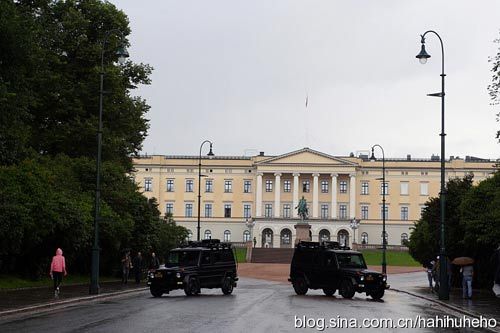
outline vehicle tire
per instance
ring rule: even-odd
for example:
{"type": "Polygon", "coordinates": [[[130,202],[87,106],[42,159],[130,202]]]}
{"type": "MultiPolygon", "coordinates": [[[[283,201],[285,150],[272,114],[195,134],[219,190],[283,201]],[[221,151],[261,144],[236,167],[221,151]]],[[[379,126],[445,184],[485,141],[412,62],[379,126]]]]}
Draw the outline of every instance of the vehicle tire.
{"type": "Polygon", "coordinates": [[[370,295],[373,299],[378,300],[382,298],[384,296],[385,290],[384,288],[380,288],[380,289],[374,291],[370,293],[370,295]]]}
{"type": "Polygon", "coordinates": [[[300,277],[300,276],[296,278],[295,278],[292,283],[294,289],[297,295],[304,295],[307,293],[308,289],[307,283],[304,277],[300,277]]]}
{"type": "Polygon", "coordinates": [[[161,297],[163,293],[161,290],[161,289],[154,287],[150,287],[150,292],[153,297],[158,298],[156,297],[161,297]]]}
{"type": "Polygon", "coordinates": [[[342,281],[339,291],[342,297],[345,298],[351,298],[354,296],[355,292],[355,290],[352,281],[348,279],[342,281]]]}
{"type": "Polygon", "coordinates": [[[233,279],[230,277],[225,277],[222,283],[222,285],[221,289],[224,295],[230,295],[233,291],[233,279]]]}
{"type": "Polygon", "coordinates": [[[334,295],[336,291],[335,289],[329,288],[323,288],[323,291],[326,296],[330,296],[330,297],[334,295]]]}
{"type": "Polygon", "coordinates": [[[184,284],[184,291],[187,296],[191,296],[196,295],[200,293],[200,289],[199,284],[197,279],[193,277],[186,277],[184,284]]]}

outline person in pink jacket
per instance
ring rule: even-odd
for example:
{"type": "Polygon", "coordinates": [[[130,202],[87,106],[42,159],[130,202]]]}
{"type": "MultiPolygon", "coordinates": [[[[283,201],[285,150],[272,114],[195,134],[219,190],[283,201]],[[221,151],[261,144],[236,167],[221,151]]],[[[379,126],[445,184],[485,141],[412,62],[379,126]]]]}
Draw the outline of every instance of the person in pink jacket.
{"type": "Polygon", "coordinates": [[[59,293],[59,287],[62,281],[63,275],[66,276],[67,274],[65,262],[65,259],[63,255],[62,256],[63,252],[59,247],[56,251],[56,254],[52,259],[50,270],[50,275],[54,282],[54,292],[56,297],[59,293]]]}

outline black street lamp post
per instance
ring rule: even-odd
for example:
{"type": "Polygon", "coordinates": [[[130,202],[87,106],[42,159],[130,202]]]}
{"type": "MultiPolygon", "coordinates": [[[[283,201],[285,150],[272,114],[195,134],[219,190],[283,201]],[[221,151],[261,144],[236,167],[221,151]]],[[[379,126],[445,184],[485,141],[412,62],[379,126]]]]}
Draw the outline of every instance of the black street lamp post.
{"type": "Polygon", "coordinates": [[[210,149],[208,154],[206,155],[210,158],[214,156],[212,149],[212,142],[208,140],[204,140],[200,146],[199,159],[199,165],[198,190],[198,205],[197,226],[197,241],[200,241],[200,228],[201,228],[200,224],[201,204],[201,176],[202,178],[201,171],[201,165],[202,167],[201,160],[201,155],[203,146],[206,142],[210,144],[210,149]]]}
{"type": "Polygon", "coordinates": [[[99,294],[99,224],[100,216],[100,197],[101,187],[100,183],[101,163],[102,139],[103,124],[102,124],[104,84],[104,56],[106,45],[110,36],[115,33],[119,34],[121,38],[121,47],[117,50],[116,55],[120,64],[123,64],[125,60],[129,55],[124,44],[124,35],[119,29],[114,29],[106,32],[101,45],[101,64],[100,79],[99,102],[99,113],[97,137],[97,148],[96,171],[96,187],[94,213],[94,242],[92,250],[91,281],[89,290],[90,294],[99,294]]]}
{"type": "Polygon", "coordinates": [[[386,257],[387,240],[386,225],[386,217],[387,213],[386,208],[386,201],[385,196],[386,198],[387,187],[385,179],[385,153],[383,147],[378,144],[374,144],[371,149],[372,153],[370,160],[375,161],[376,159],[374,152],[374,148],[377,147],[381,149],[382,153],[382,218],[383,222],[382,241],[382,273],[385,274],[387,273],[386,266],[387,266],[386,257]]]}
{"type": "Polygon", "coordinates": [[[447,263],[445,240],[445,199],[446,195],[445,180],[445,129],[445,77],[446,75],[444,71],[444,48],[442,40],[438,33],[432,30],[428,30],[421,37],[421,52],[416,56],[422,64],[426,63],[427,59],[431,57],[425,50],[425,37],[427,33],[432,33],[437,36],[440,42],[442,59],[441,74],[441,92],[429,94],[427,96],[437,97],[441,97],[441,159],[441,176],[440,199],[440,240],[439,263],[440,267],[439,274],[439,300],[449,300],[449,293],[447,263]]]}

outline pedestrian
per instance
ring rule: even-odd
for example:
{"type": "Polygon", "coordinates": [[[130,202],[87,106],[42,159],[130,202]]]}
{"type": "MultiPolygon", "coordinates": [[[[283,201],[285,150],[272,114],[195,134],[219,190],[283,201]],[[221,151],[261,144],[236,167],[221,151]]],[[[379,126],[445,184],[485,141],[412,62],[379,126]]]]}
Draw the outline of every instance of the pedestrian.
{"type": "Polygon", "coordinates": [[[494,278],[493,291],[495,294],[495,296],[500,297],[500,244],[497,249],[494,252],[491,258],[491,262],[492,266],[494,269],[494,278]]]}
{"type": "Polygon", "coordinates": [[[59,248],[57,248],[55,257],[53,256],[50,268],[50,275],[53,280],[54,290],[54,295],[57,297],[59,294],[60,289],[60,285],[62,281],[63,275],[66,276],[67,274],[65,262],[65,258],[63,255],[63,251],[59,248]]]}
{"type": "Polygon", "coordinates": [[[155,270],[159,268],[160,262],[159,264],[159,259],[156,257],[155,252],[152,252],[151,255],[150,263],[148,268],[150,269],[148,270],[155,270]]]}
{"type": "Polygon", "coordinates": [[[255,249],[257,242],[257,241],[256,237],[254,237],[253,240],[253,245],[255,249]]]}
{"type": "Polygon", "coordinates": [[[435,263],[436,262],[432,260],[427,264],[426,269],[429,285],[431,292],[433,291],[433,270],[435,263]]]}
{"type": "Polygon", "coordinates": [[[472,296],[472,288],[473,270],[473,266],[471,265],[466,265],[461,268],[460,271],[462,274],[463,299],[464,298],[469,298],[469,300],[472,296]]]}
{"type": "Polygon", "coordinates": [[[135,283],[138,284],[141,282],[142,264],[143,264],[142,259],[141,252],[139,251],[136,256],[133,260],[132,267],[133,265],[135,276],[135,283]]]}
{"type": "Polygon", "coordinates": [[[436,259],[435,264],[434,262],[432,273],[434,281],[434,291],[438,292],[439,291],[440,283],[440,267],[439,256],[437,256],[436,259]]]}
{"type": "Polygon", "coordinates": [[[130,256],[130,252],[126,251],[128,252],[125,252],[124,256],[121,260],[122,270],[122,284],[127,284],[130,270],[132,265],[130,256]]]}

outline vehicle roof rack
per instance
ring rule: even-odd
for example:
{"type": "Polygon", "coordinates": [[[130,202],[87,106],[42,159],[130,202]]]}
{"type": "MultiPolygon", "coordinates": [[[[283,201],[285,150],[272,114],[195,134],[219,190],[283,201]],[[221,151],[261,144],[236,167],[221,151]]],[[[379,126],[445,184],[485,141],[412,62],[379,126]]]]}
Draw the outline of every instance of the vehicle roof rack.
{"type": "Polygon", "coordinates": [[[232,244],[228,243],[222,242],[221,243],[219,239],[205,239],[207,240],[195,241],[189,241],[180,245],[181,248],[197,248],[220,249],[230,249],[232,244]]]}
{"type": "Polygon", "coordinates": [[[346,246],[340,246],[339,242],[333,241],[323,241],[319,242],[307,241],[301,241],[295,246],[298,248],[319,249],[324,249],[345,250],[350,250],[350,247],[346,246]]]}

